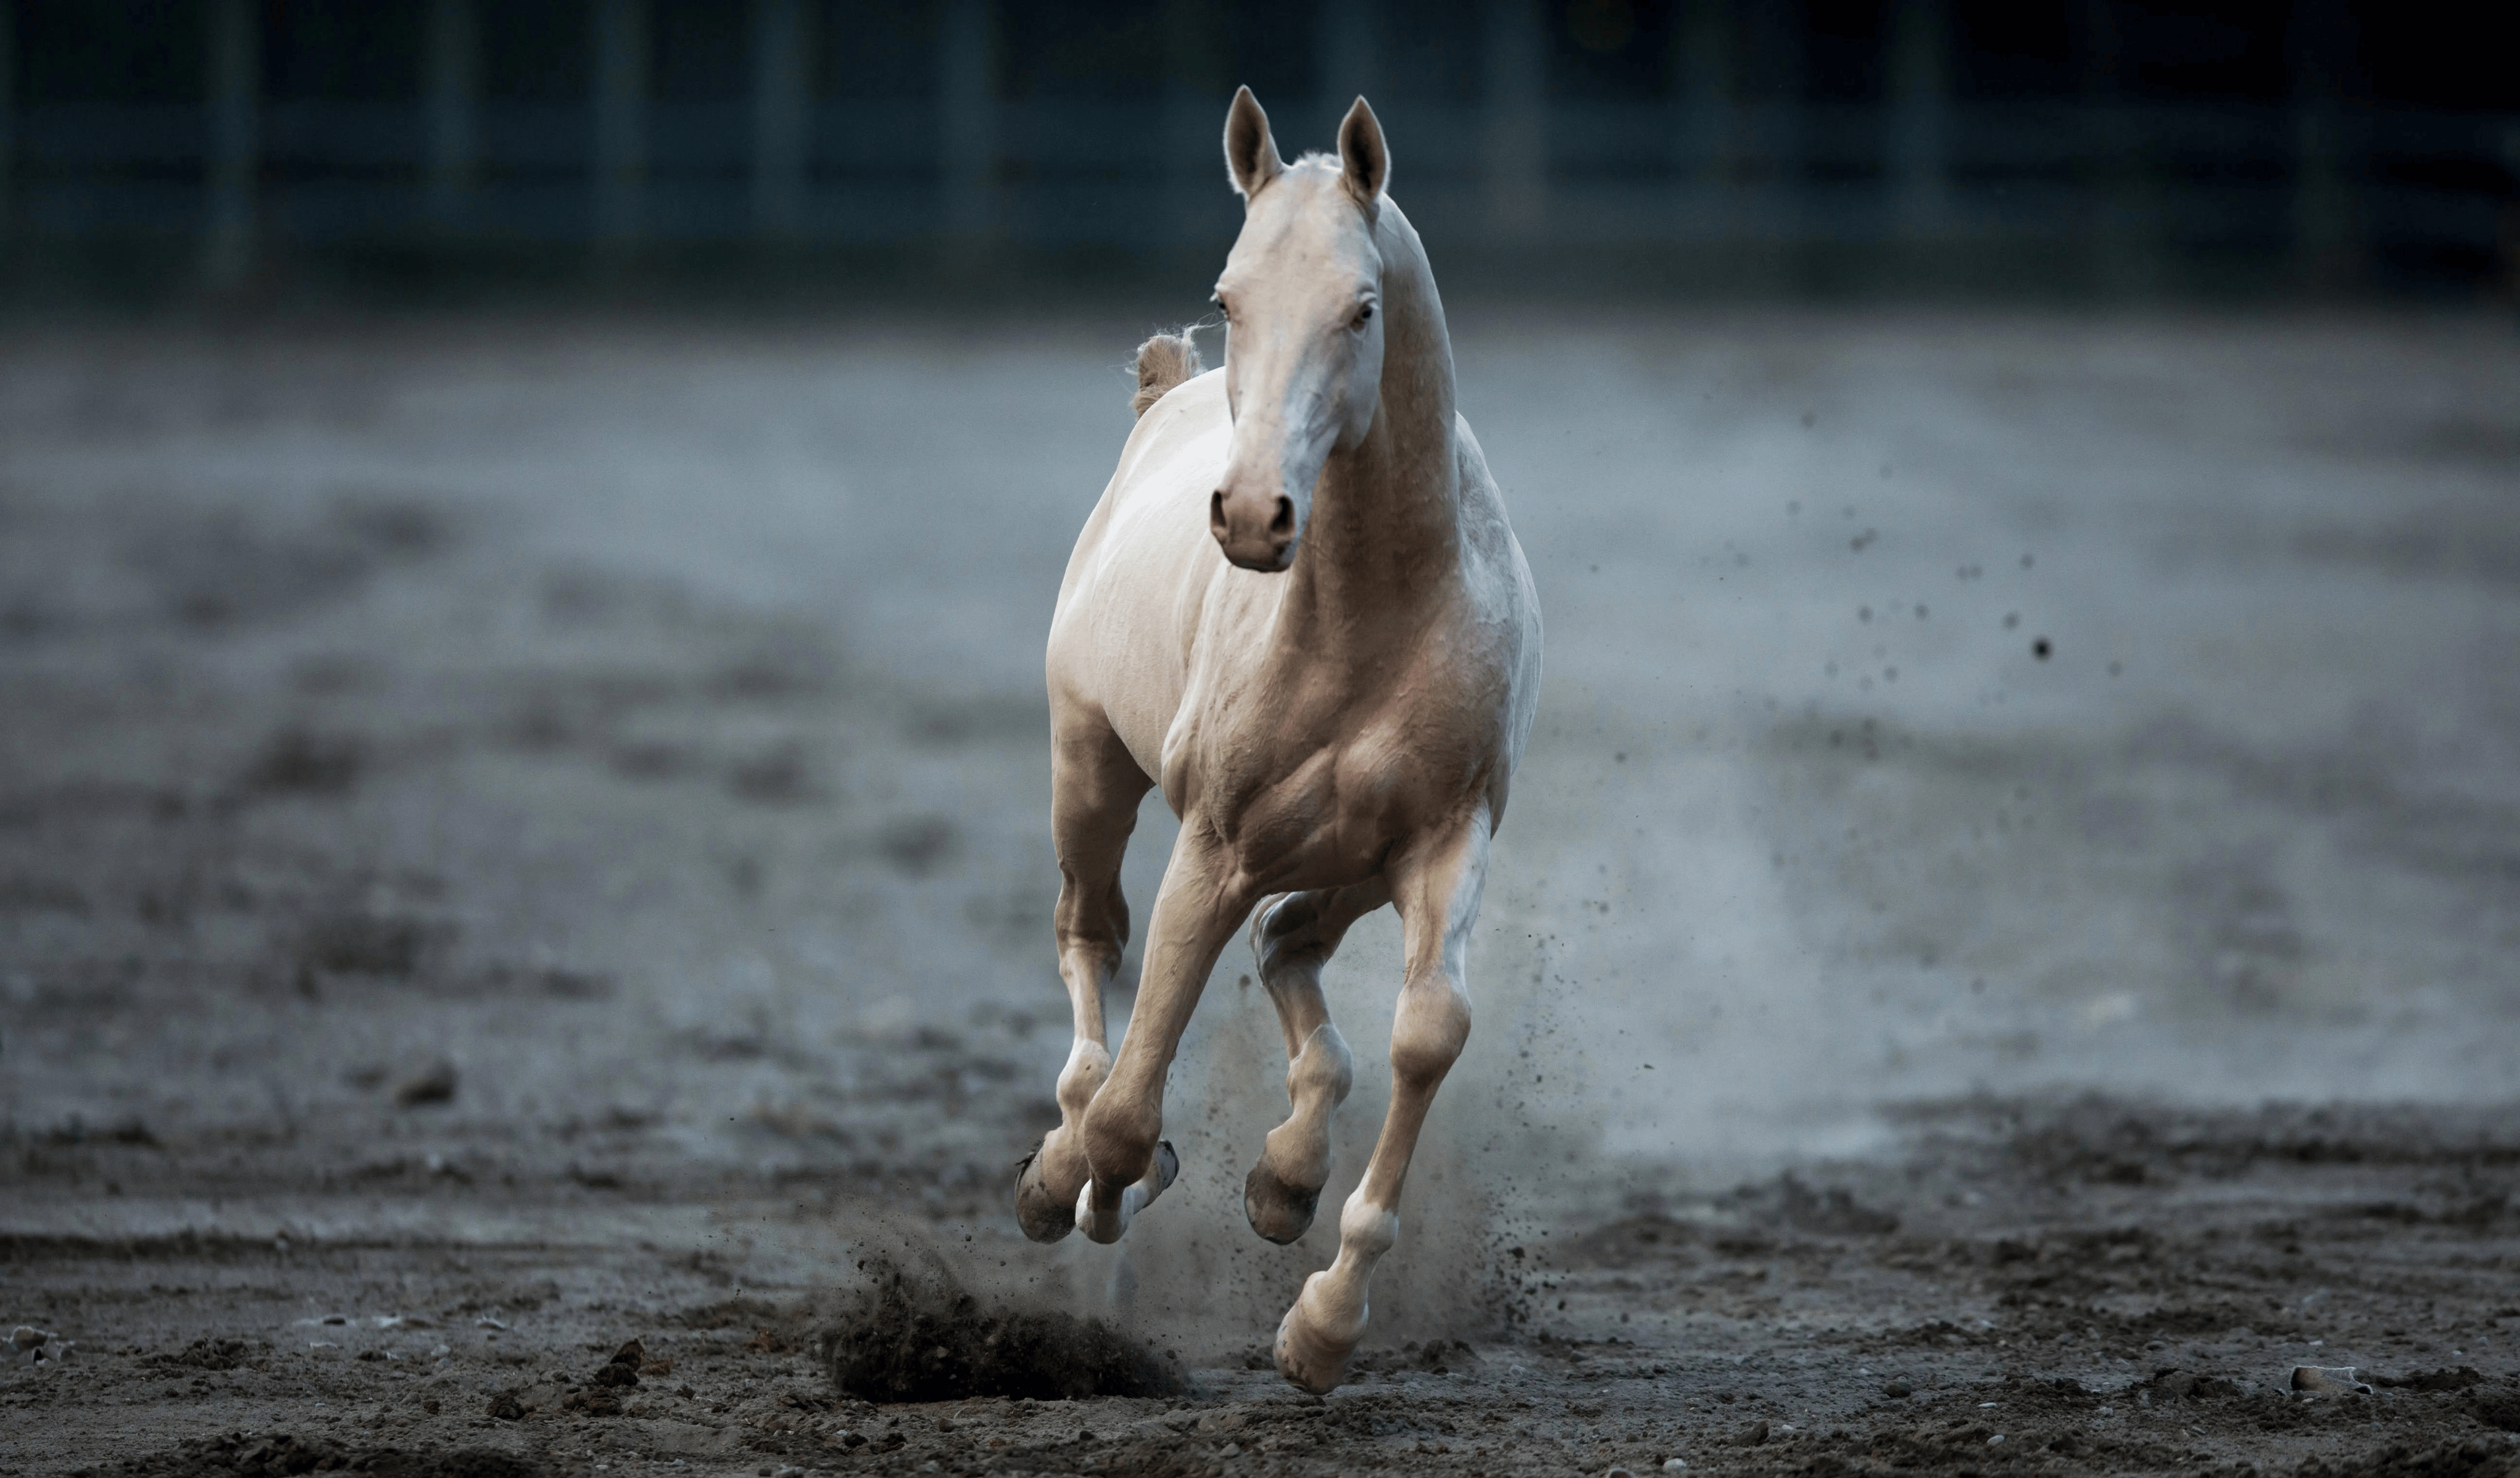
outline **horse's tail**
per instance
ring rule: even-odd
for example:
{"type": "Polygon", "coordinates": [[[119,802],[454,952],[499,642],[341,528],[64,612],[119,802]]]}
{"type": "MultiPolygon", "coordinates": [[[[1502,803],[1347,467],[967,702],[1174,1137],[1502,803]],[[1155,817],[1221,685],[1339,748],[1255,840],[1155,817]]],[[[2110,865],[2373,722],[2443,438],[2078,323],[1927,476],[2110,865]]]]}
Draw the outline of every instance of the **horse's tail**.
{"type": "Polygon", "coordinates": [[[1131,400],[1133,412],[1140,416],[1172,389],[1202,373],[1204,368],[1198,349],[1188,332],[1180,334],[1155,334],[1139,346],[1135,359],[1138,387],[1131,400]]]}

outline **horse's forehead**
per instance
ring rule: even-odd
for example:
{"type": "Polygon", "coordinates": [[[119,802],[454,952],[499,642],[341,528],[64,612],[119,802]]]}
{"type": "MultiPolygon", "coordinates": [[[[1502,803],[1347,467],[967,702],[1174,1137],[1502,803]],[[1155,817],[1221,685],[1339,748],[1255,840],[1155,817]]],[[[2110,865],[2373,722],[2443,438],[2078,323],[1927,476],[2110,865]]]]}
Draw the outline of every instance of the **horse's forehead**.
{"type": "Polygon", "coordinates": [[[1290,167],[1253,200],[1230,260],[1238,276],[1282,280],[1317,276],[1345,288],[1359,275],[1373,276],[1378,265],[1369,222],[1342,186],[1336,167],[1311,159],[1290,167]]]}

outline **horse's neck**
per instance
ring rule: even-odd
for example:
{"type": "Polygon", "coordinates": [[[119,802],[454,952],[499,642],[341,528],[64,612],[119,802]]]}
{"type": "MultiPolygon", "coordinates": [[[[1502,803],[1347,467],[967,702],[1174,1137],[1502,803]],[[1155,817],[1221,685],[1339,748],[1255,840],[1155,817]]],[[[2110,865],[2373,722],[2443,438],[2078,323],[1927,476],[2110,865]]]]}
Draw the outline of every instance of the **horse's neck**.
{"type": "Polygon", "coordinates": [[[1439,297],[1415,232],[1389,204],[1377,240],[1386,263],[1382,286],[1384,351],[1377,415],[1366,439],[1352,451],[1333,452],[1325,466],[1299,554],[1290,573],[1289,613],[1297,618],[1286,634],[1316,653],[1413,629],[1404,619],[1446,585],[1458,569],[1460,501],[1453,367],[1448,332],[1439,297]]]}

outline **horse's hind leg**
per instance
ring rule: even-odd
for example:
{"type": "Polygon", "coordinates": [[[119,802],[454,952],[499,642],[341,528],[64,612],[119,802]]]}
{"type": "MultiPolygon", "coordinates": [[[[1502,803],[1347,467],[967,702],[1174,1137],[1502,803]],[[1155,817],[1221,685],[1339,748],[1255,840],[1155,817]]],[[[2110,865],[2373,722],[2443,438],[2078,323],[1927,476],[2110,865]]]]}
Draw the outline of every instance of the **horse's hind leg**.
{"type": "Polygon", "coordinates": [[[1465,985],[1465,947],[1481,894],[1490,830],[1484,808],[1456,830],[1413,847],[1389,865],[1393,896],[1403,918],[1406,965],[1391,1039],[1392,1091],[1386,1120],[1364,1178],[1341,1211],[1339,1249],[1330,1269],[1312,1274],[1281,1324],[1276,1345],[1277,1363],[1285,1378],[1307,1391],[1325,1393],[1341,1382],[1349,1355],[1367,1327],[1367,1287],[1376,1262],[1398,1239],[1397,1208],[1409,1164],[1437,1089],[1466,1042],[1471,1015],[1465,985]]]}
{"type": "Polygon", "coordinates": [[[1281,1244],[1294,1242],[1309,1227],[1329,1170],[1330,1115],[1349,1093],[1353,1077],[1350,1051],[1329,1016],[1321,987],[1321,971],[1356,919],[1390,901],[1387,883],[1378,878],[1357,886],[1283,895],[1265,901],[1254,915],[1252,946],[1261,980],[1277,1010],[1289,1058],[1286,1085],[1291,1108],[1288,1118],[1267,1135],[1262,1152],[1246,1178],[1245,1208],[1250,1224],[1263,1238],[1281,1244]]]}
{"type": "Polygon", "coordinates": [[[1057,1083],[1060,1121],[1018,1174],[1016,1216],[1026,1235],[1036,1241],[1057,1241],[1072,1229],[1077,1196],[1091,1175],[1080,1128],[1086,1109],[1109,1072],[1111,1060],[1104,1036],[1101,992],[1117,971],[1129,931],[1128,909],[1118,882],[1121,862],[1141,800],[1151,784],[1098,712],[1061,724],[1054,742],[1054,837],[1062,878],[1055,920],[1060,973],[1071,1001],[1074,1033],[1070,1053],[1057,1083]]]}

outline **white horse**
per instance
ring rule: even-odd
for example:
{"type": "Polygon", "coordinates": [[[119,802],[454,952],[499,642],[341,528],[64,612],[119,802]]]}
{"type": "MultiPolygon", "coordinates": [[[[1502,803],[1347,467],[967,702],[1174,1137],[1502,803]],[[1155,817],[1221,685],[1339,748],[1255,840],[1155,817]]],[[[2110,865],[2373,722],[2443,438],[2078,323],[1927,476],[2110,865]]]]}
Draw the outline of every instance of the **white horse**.
{"type": "Polygon", "coordinates": [[[1447,324],[1418,235],[1384,191],[1388,156],[1376,116],[1361,97],[1340,125],[1338,157],[1282,162],[1248,88],[1234,97],[1223,143],[1247,216],[1215,290],[1230,330],[1224,369],[1202,375],[1182,342],[1158,338],[1141,350],[1142,415],[1066,568],[1049,641],[1055,837],[1063,881],[1055,927],[1076,1038],[1057,1086],[1061,1119],[1018,1175],[1017,1215],[1028,1236],[1055,1241],[1075,1225],[1107,1244],[1175,1178],[1179,1161],[1160,1136],[1162,1090],[1183,1031],[1223,947],[1256,907],[1252,947],[1286,1040],[1291,1116],[1271,1133],[1245,1184],[1248,1221],[1269,1241],[1290,1243],[1308,1227],[1329,1170],[1328,1117],[1351,1087],[1351,1058],[1319,985],[1323,966],[1354,921],[1388,901],[1401,913],[1406,962],[1391,1040],[1392,1101],[1368,1170],[1341,1214],[1335,1262],[1310,1277],[1278,1330],[1276,1361],[1286,1379],[1314,1393],[1336,1387],[1365,1326],[1371,1270],[1396,1240],[1402,1182],[1427,1112],[1471,1025],[1463,963],[1494,832],[1534,716],[1543,633],[1531,576],[1478,444],[1458,413],[1447,324]],[[1116,1062],[1105,1045],[1101,1001],[1129,933],[1119,866],[1142,796],[1157,782],[1183,825],[1153,906],[1138,1002],[1116,1062]]]}

